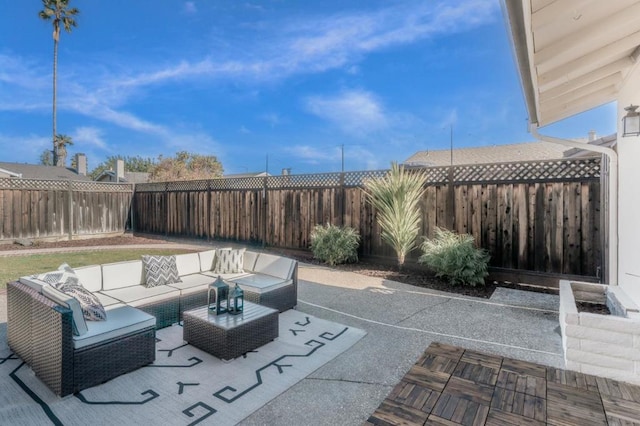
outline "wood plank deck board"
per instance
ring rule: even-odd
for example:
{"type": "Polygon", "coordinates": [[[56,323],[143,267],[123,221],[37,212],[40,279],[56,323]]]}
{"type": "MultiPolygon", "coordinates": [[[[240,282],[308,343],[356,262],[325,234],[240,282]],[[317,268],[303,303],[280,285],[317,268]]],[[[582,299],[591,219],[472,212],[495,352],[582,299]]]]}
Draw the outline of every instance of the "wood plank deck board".
{"type": "Polygon", "coordinates": [[[378,426],[401,425],[619,425],[640,425],[640,386],[633,385],[590,375],[488,354],[439,343],[432,343],[420,358],[395,387],[365,424],[378,426]]]}

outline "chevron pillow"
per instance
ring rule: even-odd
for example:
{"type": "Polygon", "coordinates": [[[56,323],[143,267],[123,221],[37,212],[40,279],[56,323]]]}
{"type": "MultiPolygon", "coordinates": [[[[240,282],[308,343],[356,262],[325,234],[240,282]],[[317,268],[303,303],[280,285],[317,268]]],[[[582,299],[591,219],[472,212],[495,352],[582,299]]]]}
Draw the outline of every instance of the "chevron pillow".
{"type": "Polygon", "coordinates": [[[216,265],[214,273],[223,274],[244,273],[243,266],[243,260],[245,249],[218,249],[216,252],[216,265]]]}
{"type": "Polygon", "coordinates": [[[177,268],[175,255],[166,256],[142,255],[142,261],[145,271],[146,283],[146,287],[153,287],[181,282],[177,268]]]}
{"type": "Polygon", "coordinates": [[[64,263],[59,266],[58,270],[38,275],[35,277],[49,284],[58,290],[76,299],[80,306],[83,316],[86,320],[97,321],[103,321],[107,319],[106,312],[103,306],[97,297],[88,290],[83,287],[74,270],[68,264],[64,263]]]}
{"type": "Polygon", "coordinates": [[[60,283],[52,285],[58,290],[74,298],[79,302],[84,318],[90,321],[105,321],[107,318],[106,311],[98,298],[93,294],[82,286],[82,285],[70,283],[60,283]]]}

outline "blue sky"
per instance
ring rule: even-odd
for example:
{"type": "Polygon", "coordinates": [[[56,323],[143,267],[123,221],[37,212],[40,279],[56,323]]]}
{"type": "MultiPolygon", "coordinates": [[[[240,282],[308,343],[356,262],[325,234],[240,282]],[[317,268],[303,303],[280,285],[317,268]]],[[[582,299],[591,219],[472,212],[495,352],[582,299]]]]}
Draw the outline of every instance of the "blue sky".
{"type": "MultiPolygon", "coordinates": [[[[265,170],[267,155],[269,172],[276,174],[288,167],[295,173],[340,171],[343,145],[346,170],[382,169],[421,150],[448,149],[451,124],[455,148],[533,141],[527,130],[525,105],[498,0],[317,0],[115,1],[105,2],[70,0],[70,4],[80,9],[77,29],[61,35],[58,64],[58,131],[74,138],[68,153],[85,152],[91,169],[112,155],[152,157],[169,156],[181,151],[218,156],[227,174],[265,170]]],[[[0,161],[35,163],[51,142],[52,55],[51,25],[37,18],[42,3],[36,0],[4,1],[4,18],[0,36],[0,161]]],[[[601,135],[615,133],[615,111],[610,104],[546,128],[543,132],[563,137],[585,137],[591,128],[601,135]]]]}

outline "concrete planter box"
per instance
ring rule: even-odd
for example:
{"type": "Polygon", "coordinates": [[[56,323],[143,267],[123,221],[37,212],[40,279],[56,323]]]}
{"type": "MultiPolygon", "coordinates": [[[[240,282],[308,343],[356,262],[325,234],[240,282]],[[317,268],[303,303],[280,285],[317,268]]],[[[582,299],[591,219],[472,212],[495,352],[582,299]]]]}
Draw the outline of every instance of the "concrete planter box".
{"type": "Polygon", "coordinates": [[[597,375],[640,385],[640,311],[620,287],[562,280],[560,284],[560,310],[559,315],[566,368],[588,374],[597,375]],[[607,304],[612,315],[577,312],[576,301],[607,304]]]}

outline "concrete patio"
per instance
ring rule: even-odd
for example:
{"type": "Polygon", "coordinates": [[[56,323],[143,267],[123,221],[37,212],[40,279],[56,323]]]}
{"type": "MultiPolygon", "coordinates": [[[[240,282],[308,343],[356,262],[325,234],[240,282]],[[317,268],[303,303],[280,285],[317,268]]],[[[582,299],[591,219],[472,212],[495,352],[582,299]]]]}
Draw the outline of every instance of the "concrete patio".
{"type": "MultiPolygon", "coordinates": [[[[563,368],[562,346],[558,322],[558,296],[501,289],[488,301],[432,291],[389,281],[312,265],[301,265],[299,272],[298,310],[322,318],[365,330],[368,334],[354,346],[310,375],[244,420],[243,425],[283,424],[352,425],[363,424],[432,342],[440,342],[497,355],[538,363],[553,367],[563,368]]],[[[6,334],[6,294],[0,294],[0,333],[6,334]]]]}

